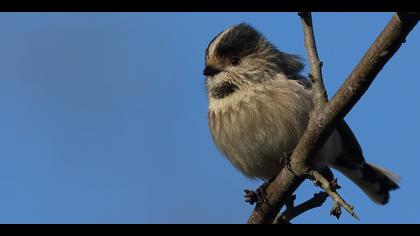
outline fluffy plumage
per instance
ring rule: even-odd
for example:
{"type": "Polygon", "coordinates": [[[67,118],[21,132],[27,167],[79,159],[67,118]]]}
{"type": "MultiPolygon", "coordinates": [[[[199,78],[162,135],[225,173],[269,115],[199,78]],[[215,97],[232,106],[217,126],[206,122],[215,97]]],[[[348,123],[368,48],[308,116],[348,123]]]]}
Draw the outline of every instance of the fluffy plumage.
{"type": "MultiPolygon", "coordinates": [[[[313,108],[312,93],[310,83],[300,73],[303,68],[303,64],[298,56],[281,52],[259,32],[249,25],[244,23],[234,26],[218,34],[210,43],[206,50],[204,75],[206,75],[206,85],[209,103],[208,110],[208,120],[213,140],[218,148],[238,170],[248,177],[267,180],[275,176],[283,167],[285,155],[293,150],[305,130],[309,120],[309,113],[313,108]]],[[[398,188],[396,176],[388,171],[365,162],[360,146],[350,128],[342,121],[328,139],[315,157],[315,168],[323,171],[330,166],[342,172],[354,182],[376,203],[385,204],[389,198],[389,191],[398,188]]]]}

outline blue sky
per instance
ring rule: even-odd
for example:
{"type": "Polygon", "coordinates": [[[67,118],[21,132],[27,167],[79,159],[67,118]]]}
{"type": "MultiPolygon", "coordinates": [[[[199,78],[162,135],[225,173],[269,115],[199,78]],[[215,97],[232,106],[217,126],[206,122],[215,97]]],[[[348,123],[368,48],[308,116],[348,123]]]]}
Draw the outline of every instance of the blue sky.
{"type": "MultiPolygon", "coordinates": [[[[207,125],[207,101],[202,73],[205,47],[215,34],[232,25],[245,21],[255,26],[283,51],[299,54],[306,58],[300,20],[295,13],[0,13],[0,172],[0,223],[244,223],[254,208],[243,202],[243,189],[258,187],[261,183],[246,179],[219,153],[212,142],[207,125]]],[[[370,89],[346,118],[358,138],[369,161],[392,170],[402,177],[401,188],[392,194],[389,205],[379,206],[373,203],[353,184],[339,174],[340,192],[355,208],[361,219],[357,222],[344,212],[340,221],[328,215],[332,201],[327,201],[324,206],[300,216],[293,223],[420,223],[418,214],[420,193],[417,174],[420,163],[419,135],[420,131],[420,99],[418,74],[420,50],[420,30],[417,26],[408,37],[407,41],[381,72],[370,89]]],[[[319,54],[324,63],[323,72],[326,85],[331,97],[391,17],[392,13],[315,13],[313,17],[319,54]]],[[[303,201],[319,190],[310,183],[305,183],[298,191],[298,201],[303,201]]]]}

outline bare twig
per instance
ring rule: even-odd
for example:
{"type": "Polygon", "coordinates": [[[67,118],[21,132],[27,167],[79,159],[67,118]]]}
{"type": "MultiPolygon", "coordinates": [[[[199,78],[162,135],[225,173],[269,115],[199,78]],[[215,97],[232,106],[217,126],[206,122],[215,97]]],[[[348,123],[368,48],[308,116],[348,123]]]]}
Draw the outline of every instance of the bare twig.
{"type": "MultiPolygon", "coordinates": [[[[307,12],[303,12],[299,13],[300,18],[301,17],[304,34],[304,44],[306,49],[310,64],[311,73],[308,74],[309,78],[311,79],[314,103],[314,109],[312,114],[317,114],[321,113],[328,101],[327,94],[324,86],[322,74],[321,70],[322,68],[322,63],[319,58],[317,50],[312,22],[312,18],[311,13],[307,12]]],[[[333,204],[336,206],[334,211],[330,213],[338,218],[341,215],[337,214],[342,212],[337,207],[343,206],[352,216],[356,216],[349,204],[347,204],[336,191],[336,187],[332,188],[326,179],[318,172],[311,173],[311,177],[317,180],[316,181],[321,188],[327,193],[328,193],[336,204],[333,204]]]]}
{"type": "Polygon", "coordinates": [[[311,73],[308,74],[308,76],[311,80],[314,94],[314,98],[315,112],[317,112],[321,110],[327,102],[327,94],[324,85],[323,81],[322,72],[321,73],[323,63],[320,61],[317,50],[316,45],[312,22],[312,17],[310,12],[300,12],[299,15],[301,18],[303,27],[304,35],[304,43],[308,56],[309,61],[310,63],[310,67],[311,73]]]}
{"type": "Polygon", "coordinates": [[[394,15],[383,31],[378,37],[353,71],[333,98],[326,104],[324,109],[312,115],[307,128],[296,147],[290,159],[290,167],[293,171],[293,174],[284,167],[275,179],[269,185],[266,190],[266,201],[259,205],[253,212],[248,220],[248,223],[272,223],[280,208],[284,205],[285,201],[298,187],[303,182],[306,173],[311,172],[311,156],[318,150],[334,129],[337,122],[341,121],[366,91],[379,72],[390,58],[392,57],[402,44],[409,33],[415,26],[419,19],[419,13],[399,13],[394,15]]]}
{"type": "Polygon", "coordinates": [[[285,205],[287,209],[295,207],[294,206],[294,202],[296,199],[296,195],[291,195],[289,199],[285,202],[285,205]]]}
{"type": "Polygon", "coordinates": [[[333,200],[335,204],[334,205],[330,213],[338,218],[340,217],[341,211],[338,207],[343,207],[347,212],[355,218],[359,220],[358,216],[357,215],[354,211],[352,206],[345,201],[337,192],[336,190],[340,188],[337,183],[337,180],[330,182],[326,179],[317,171],[312,171],[310,175],[311,175],[315,184],[322,188],[333,200]]]}
{"type": "Polygon", "coordinates": [[[309,210],[322,206],[326,199],[329,195],[325,192],[320,192],[315,194],[314,195],[311,199],[310,199],[304,202],[297,206],[293,206],[287,207],[285,211],[277,216],[274,221],[273,224],[286,224],[290,223],[290,221],[299,215],[309,210]]]}
{"type": "Polygon", "coordinates": [[[353,71],[331,100],[326,108],[333,114],[324,121],[330,124],[328,128],[334,125],[335,121],[342,119],[352,108],[367,90],[379,72],[405,41],[408,34],[414,28],[418,21],[420,16],[420,13],[396,13],[366,53],[353,71]],[[341,119],[334,119],[335,116],[341,119]]]}

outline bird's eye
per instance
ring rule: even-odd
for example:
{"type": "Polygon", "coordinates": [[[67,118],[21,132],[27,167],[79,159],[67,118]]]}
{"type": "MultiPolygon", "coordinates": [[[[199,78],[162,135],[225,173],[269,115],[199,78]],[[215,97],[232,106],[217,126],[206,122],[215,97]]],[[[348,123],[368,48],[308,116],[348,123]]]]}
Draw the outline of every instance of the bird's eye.
{"type": "Polygon", "coordinates": [[[232,57],[231,59],[231,63],[234,67],[235,66],[239,65],[240,61],[240,58],[235,56],[236,57],[232,57]]]}

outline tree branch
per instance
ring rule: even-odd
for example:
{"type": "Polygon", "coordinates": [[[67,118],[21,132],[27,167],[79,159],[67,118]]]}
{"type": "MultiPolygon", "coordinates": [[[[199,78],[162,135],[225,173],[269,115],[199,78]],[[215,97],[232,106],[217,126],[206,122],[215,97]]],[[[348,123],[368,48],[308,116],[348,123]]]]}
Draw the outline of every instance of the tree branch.
{"type": "Polygon", "coordinates": [[[295,191],[305,178],[305,175],[311,171],[311,157],[316,152],[329,136],[335,127],[336,123],[343,119],[344,117],[351,109],[366,91],[376,76],[386,63],[396,52],[405,40],[406,37],[418,22],[420,13],[399,13],[394,15],[388,24],[369,49],[356,67],[332,99],[327,103],[323,109],[312,114],[307,128],[296,147],[291,157],[290,164],[291,172],[287,168],[283,168],[278,175],[268,186],[266,190],[265,201],[257,205],[247,222],[252,224],[261,223],[272,223],[279,210],[284,204],[287,198],[295,191]]]}
{"type": "MultiPolygon", "coordinates": [[[[315,39],[312,22],[312,18],[311,13],[306,13],[302,12],[298,14],[301,18],[303,27],[304,35],[304,43],[308,56],[310,64],[311,71],[308,75],[312,82],[312,86],[314,105],[314,109],[313,113],[321,113],[328,101],[327,94],[324,86],[322,74],[321,70],[322,68],[322,63],[319,58],[316,46],[315,39]]],[[[336,180],[331,183],[326,180],[320,173],[316,171],[311,171],[310,178],[328,194],[333,200],[335,204],[332,210],[331,209],[331,214],[339,218],[341,214],[341,208],[339,207],[344,207],[351,215],[358,219],[357,214],[353,211],[353,207],[348,204],[336,191],[339,187],[337,184],[336,180]]]]}
{"type": "Polygon", "coordinates": [[[317,51],[314,34],[312,22],[312,18],[311,13],[306,13],[302,12],[298,13],[301,18],[303,27],[304,35],[304,44],[307,51],[308,57],[310,63],[310,67],[311,73],[308,74],[308,77],[311,79],[314,99],[315,110],[316,112],[323,108],[327,101],[327,94],[324,86],[323,79],[321,71],[323,63],[320,60],[317,51]]]}
{"type": "Polygon", "coordinates": [[[274,224],[286,224],[290,223],[290,221],[299,215],[309,210],[322,206],[322,205],[325,201],[329,195],[325,192],[320,192],[315,194],[314,195],[311,199],[310,199],[304,202],[297,206],[290,206],[282,213],[277,216],[273,223],[274,224]]]}
{"type": "Polygon", "coordinates": [[[337,184],[337,180],[335,180],[331,183],[326,179],[317,171],[312,171],[310,175],[313,179],[314,183],[319,186],[333,199],[334,203],[334,205],[331,211],[331,215],[337,216],[337,220],[341,215],[341,211],[340,207],[344,207],[348,213],[354,217],[359,220],[359,218],[355,212],[353,210],[353,206],[352,206],[345,201],[345,200],[335,191],[341,187],[337,184]]]}

